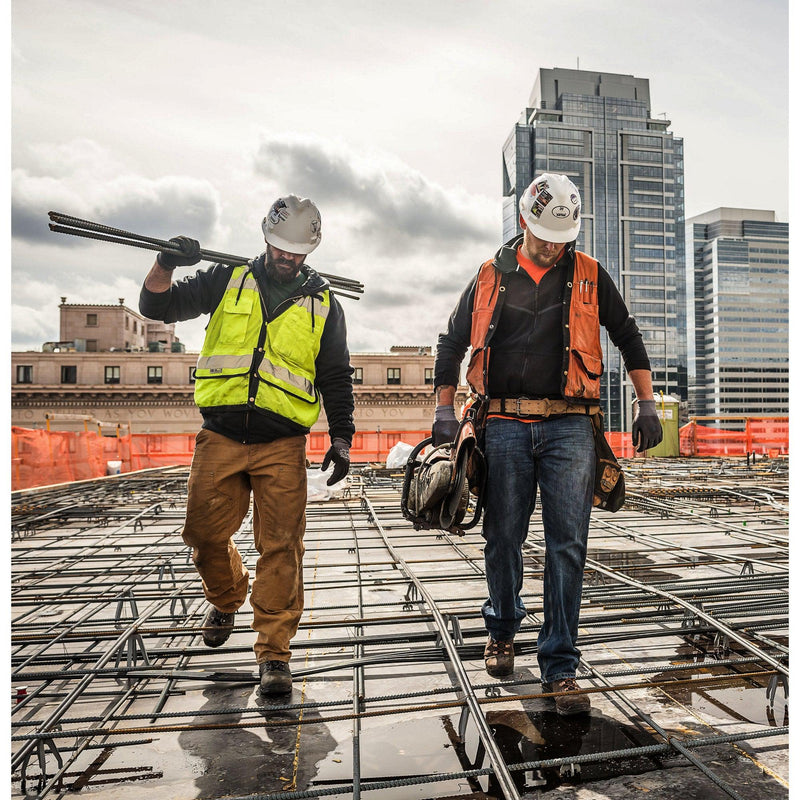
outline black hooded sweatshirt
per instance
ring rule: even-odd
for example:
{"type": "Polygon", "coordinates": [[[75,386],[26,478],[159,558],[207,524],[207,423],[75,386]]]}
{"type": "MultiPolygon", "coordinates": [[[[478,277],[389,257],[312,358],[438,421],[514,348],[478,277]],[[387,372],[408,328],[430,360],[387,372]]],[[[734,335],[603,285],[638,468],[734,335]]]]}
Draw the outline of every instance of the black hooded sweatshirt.
{"type": "MultiPolygon", "coordinates": [[[[315,386],[321,396],[327,419],[331,439],[340,438],[351,444],[355,428],[353,420],[354,404],[350,358],[347,343],[345,317],[340,304],[331,290],[329,315],[326,320],[315,365],[316,369],[315,386]]],[[[234,267],[221,264],[216,264],[173,283],[167,292],[154,293],[142,286],[138,308],[144,317],[169,323],[192,319],[204,314],[212,315],[222,298],[234,267]]],[[[270,411],[254,407],[245,409],[202,409],[204,428],[246,444],[270,442],[280,438],[305,434],[309,429],[270,411]]],[[[304,282],[291,297],[315,294],[330,286],[318,273],[304,264],[300,271],[307,277],[304,282]]],[[[268,297],[271,281],[266,274],[264,253],[249,262],[258,283],[262,299],[268,297]]],[[[263,301],[262,309],[265,319],[273,319],[289,306],[290,298],[280,303],[269,318],[263,301]]]]}

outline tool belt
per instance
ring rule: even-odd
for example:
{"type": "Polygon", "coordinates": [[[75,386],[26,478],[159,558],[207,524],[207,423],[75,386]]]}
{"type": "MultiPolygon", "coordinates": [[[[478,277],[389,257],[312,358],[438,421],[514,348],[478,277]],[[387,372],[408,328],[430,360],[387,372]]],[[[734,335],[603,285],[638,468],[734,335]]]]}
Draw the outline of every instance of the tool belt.
{"type": "Polygon", "coordinates": [[[545,418],[550,416],[566,414],[582,414],[592,416],[600,411],[599,405],[589,405],[571,402],[561,399],[531,399],[530,398],[500,398],[490,399],[488,405],[488,412],[520,416],[532,416],[545,418]]]}

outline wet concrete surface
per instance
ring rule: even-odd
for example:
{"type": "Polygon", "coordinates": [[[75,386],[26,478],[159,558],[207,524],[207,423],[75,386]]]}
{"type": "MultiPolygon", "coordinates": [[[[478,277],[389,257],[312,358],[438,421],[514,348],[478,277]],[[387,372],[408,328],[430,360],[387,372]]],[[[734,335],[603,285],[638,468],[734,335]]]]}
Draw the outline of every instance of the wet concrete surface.
{"type": "MultiPolygon", "coordinates": [[[[178,680],[168,694],[163,716],[153,722],[125,717],[152,712],[166,681],[156,678],[138,682],[114,726],[136,729],[135,733],[93,739],[109,746],[84,753],[70,769],[65,783],[94,800],[220,798],[350,786],[355,773],[364,782],[400,783],[363,794],[381,799],[501,797],[493,777],[432,779],[490,765],[473,720],[462,721],[455,678],[433,636],[417,640],[403,637],[432,634],[436,628],[356,503],[334,503],[309,515],[306,561],[306,613],[293,645],[294,690],[290,698],[268,701],[259,695],[254,682],[212,683],[206,680],[178,680]],[[363,671],[365,717],[352,719],[357,670],[363,671]],[[412,786],[401,782],[414,776],[429,776],[430,782],[412,786]],[[372,644],[355,647],[360,633],[373,637],[372,644]],[[366,660],[360,669],[352,659],[362,652],[366,660]],[[149,738],[147,743],[125,746],[129,739],[149,738]],[[359,627],[361,615],[375,622],[359,627]],[[303,708],[281,709],[289,701],[303,708]],[[359,553],[351,548],[357,534],[359,553]]],[[[462,555],[455,556],[449,541],[411,530],[393,512],[379,510],[389,534],[448,616],[450,632],[460,643],[466,674],[477,692],[494,740],[507,764],[558,758],[566,764],[513,772],[521,797],[629,800],[642,797],[711,800],[729,796],[683,758],[634,755],[578,765],[569,758],[663,742],[627,702],[656,721],[670,735],[682,738],[756,732],[788,724],[788,703],[780,686],[769,703],[766,678],[701,686],[663,685],[668,680],[731,675],[714,661],[748,654],[736,649],[715,655],[713,638],[680,631],[681,615],[633,620],[639,612],[659,612],[659,602],[642,603],[636,593],[597,573],[587,572],[581,632],[583,661],[601,673],[631,672],[612,681],[638,685],[621,693],[592,693],[592,713],[585,717],[559,718],[550,700],[541,697],[535,647],[541,603],[541,558],[528,552],[524,599],[531,615],[520,632],[514,681],[493,681],[483,670],[481,651],[485,637],[477,611],[486,587],[480,571],[483,541],[477,531],[455,541],[462,555]],[[689,665],[679,672],[664,669],[673,664],[689,665]],[[616,634],[641,630],[641,638],[616,634]]],[[[594,517],[589,558],[638,580],[692,593],[738,571],[742,565],[705,564],[679,547],[701,548],[724,542],[726,555],[753,553],[753,543],[720,536],[701,521],[670,520],[626,509],[615,515],[594,517]],[[605,521],[642,537],[643,542],[619,533],[605,521]]],[[[187,614],[153,623],[146,647],[161,654],[154,666],[169,670],[180,656],[188,670],[223,669],[255,674],[248,606],[237,613],[237,629],[225,647],[213,651],[199,646],[197,632],[168,636],[169,626],[196,626],[204,607],[191,566],[178,545],[173,563],[186,588],[187,614]]],[[[703,761],[748,800],[788,797],[787,736],[699,748],[703,761]]],[[[97,677],[67,718],[100,717],[129,687],[125,681],[97,677]]],[[[47,693],[25,707],[25,719],[44,719],[75,684],[46,683],[47,693]]],[[[86,611],[84,602],[69,600],[31,615],[37,624],[56,625],[86,611]]],[[[247,531],[237,537],[246,562],[255,560],[247,531]]],[[[778,626],[763,632],[777,643],[788,642],[778,626]]],[[[107,625],[113,629],[116,595],[110,593],[107,625]]],[[[540,538],[541,520],[534,515],[530,541],[540,538]]],[[[45,649],[47,655],[69,651],[69,643],[45,649]]],[[[386,492],[386,508],[396,509],[396,493],[386,492]]],[[[12,785],[12,797],[21,798],[18,778],[12,785]]],[[[158,530],[143,546],[163,541],[158,530]]],[[[95,565],[107,573],[107,560],[95,565]]],[[[36,554],[33,537],[25,543],[36,554]]],[[[75,663],[93,663],[94,655],[75,663]]]]}

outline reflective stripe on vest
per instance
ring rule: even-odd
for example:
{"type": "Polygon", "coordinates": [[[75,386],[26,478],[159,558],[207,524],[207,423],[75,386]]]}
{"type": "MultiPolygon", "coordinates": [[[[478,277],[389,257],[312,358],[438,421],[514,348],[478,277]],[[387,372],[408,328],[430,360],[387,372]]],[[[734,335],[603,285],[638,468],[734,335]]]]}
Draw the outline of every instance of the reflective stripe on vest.
{"type": "MultiPolygon", "coordinates": [[[[598,261],[581,252],[575,251],[568,326],[564,331],[564,347],[569,349],[566,372],[562,377],[561,395],[568,400],[598,400],[600,396],[600,377],[603,371],[600,335],[598,297],[598,261]],[[587,291],[580,291],[583,285],[587,291]]],[[[476,394],[486,396],[491,349],[489,342],[494,329],[493,320],[499,299],[505,287],[501,286],[501,274],[494,266],[493,259],[481,265],[476,282],[470,340],[472,349],[467,374],[467,382],[476,394]]]]}
{"type": "Polygon", "coordinates": [[[299,297],[265,327],[257,282],[247,266],[234,268],[222,298],[210,319],[195,375],[195,401],[200,408],[227,407],[254,407],[266,409],[309,428],[319,417],[320,407],[314,384],[316,359],[324,326],[330,310],[330,297],[327,289],[318,295],[299,297]],[[263,337],[262,353],[257,347],[263,337]]]}

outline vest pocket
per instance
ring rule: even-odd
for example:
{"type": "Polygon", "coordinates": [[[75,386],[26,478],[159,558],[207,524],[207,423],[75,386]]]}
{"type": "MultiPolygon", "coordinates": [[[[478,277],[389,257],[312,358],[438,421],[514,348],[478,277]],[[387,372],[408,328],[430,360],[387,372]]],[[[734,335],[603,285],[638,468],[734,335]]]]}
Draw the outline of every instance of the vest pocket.
{"type": "Polygon", "coordinates": [[[228,294],[225,299],[223,307],[223,317],[221,321],[219,340],[220,344],[234,345],[243,343],[247,336],[248,325],[253,306],[253,297],[249,294],[240,296],[237,303],[235,294],[228,294]]]}
{"type": "Polygon", "coordinates": [[[269,345],[272,351],[285,362],[291,365],[304,375],[308,373],[310,365],[314,363],[317,353],[315,342],[309,334],[305,335],[299,332],[295,326],[284,324],[276,325],[272,323],[268,329],[269,345]]]}
{"type": "Polygon", "coordinates": [[[576,362],[583,371],[593,380],[599,379],[602,374],[604,369],[602,360],[590,354],[573,348],[573,353],[576,362]]]}

